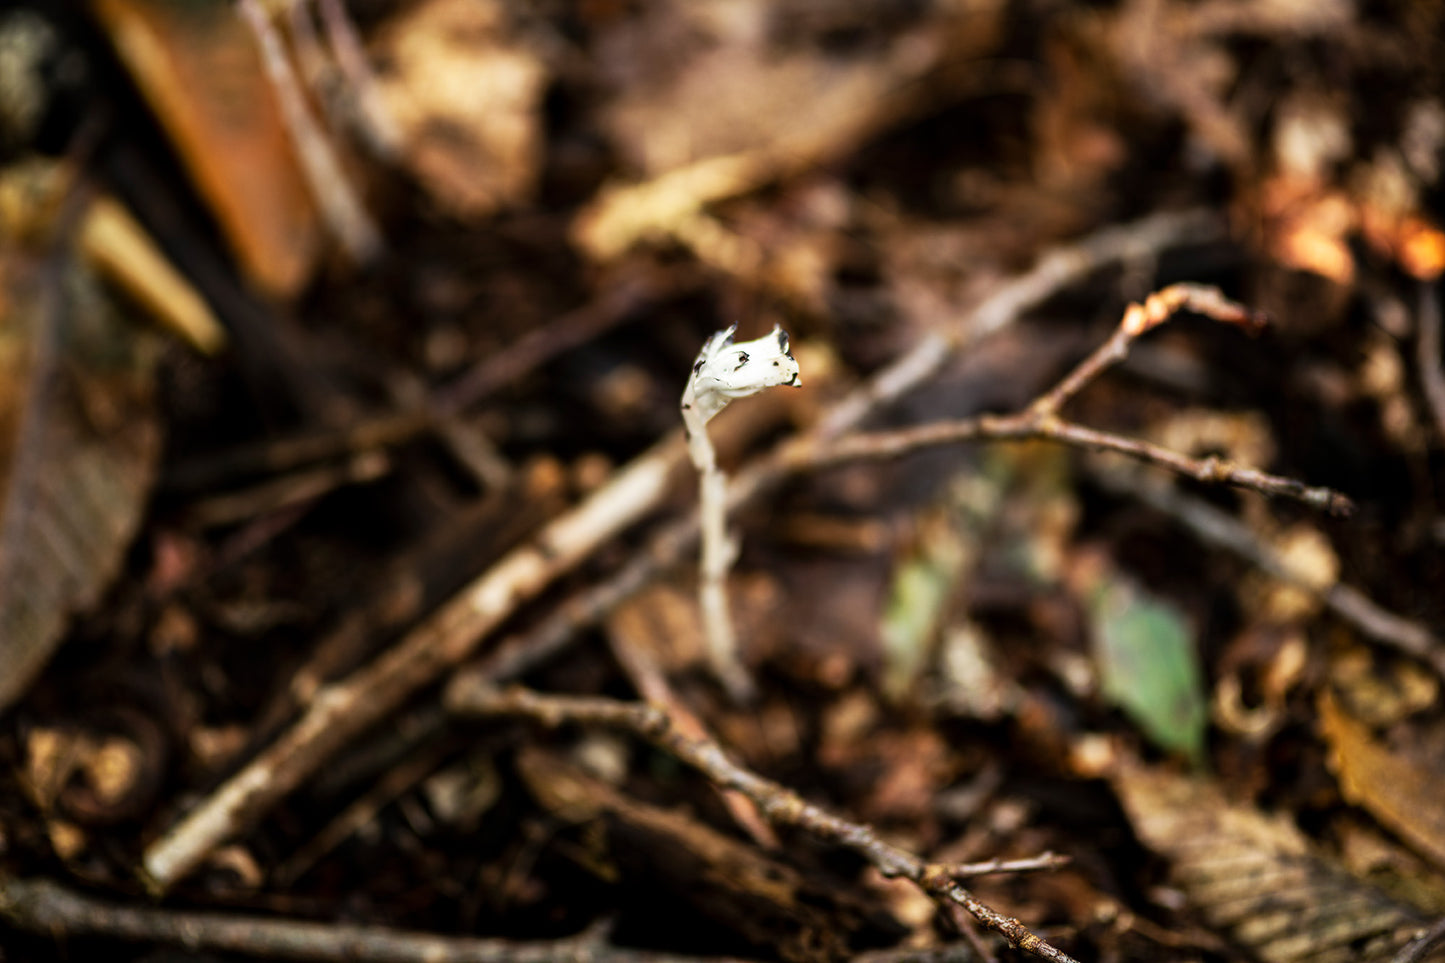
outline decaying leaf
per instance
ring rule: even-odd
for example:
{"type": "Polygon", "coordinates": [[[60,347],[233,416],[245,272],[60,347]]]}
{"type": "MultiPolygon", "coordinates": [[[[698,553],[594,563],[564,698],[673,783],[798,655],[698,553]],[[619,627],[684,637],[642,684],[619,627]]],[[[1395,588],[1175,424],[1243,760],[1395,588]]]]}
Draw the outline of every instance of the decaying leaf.
{"type": "Polygon", "coordinates": [[[1149,595],[1142,587],[1120,576],[1103,583],[1091,596],[1090,609],[1095,658],[1103,696],[1124,710],[1157,745],[1201,762],[1207,713],[1207,701],[1195,646],[1194,634],[1183,613],[1167,602],[1149,595]]]}
{"type": "Polygon", "coordinates": [[[1445,867],[1445,809],[1439,801],[1445,797],[1445,782],[1437,767],[1424,766],[1394,752],[1373,737],[1367,727],[1344,711],[1326,690],[1319,699],[1319,729],[1331,748],[1331,759],[1343,794],[1348,801],[1364,808],[1418,851],[1440,866],[1445,867]]]}
{"type": "Polygon", "coordinates": [[[129,72],[147,98],[248,276],[264,290],[281,297],[295,293],[309,278],[320,254],[320,224],[299,170],[276,103],[246,29],[225,0],[190,0],[182,5],[149,0],[92,0],[90,5],[129,72]]]}
{"type": "Polygon", "coordinates": [[[547,74],[539,58],[506,38],[506,5],[490,0],[426,0],[392,23],[378,45],[379,95],[403,132],[402,160],[429,193],[451,214],[477,218],[527,198],[536,180],[541,162],[541,97],[547,74]]]}
{"type": "Polygon", "coordinates": [[[1295,826],[1283,818],[1230,802],[1214,781],[1141,768],[1123,768],[1113,782],[1135,830],[1144,844],[1170,861],[1175,879],[1191,903],[1211,925],[1223,930],[1255,958],[1269,963],[1385,961],[1419,933],[1425,915],[1356,879],[1318,853],[1295,826]]]}
{"type": "Polygon", "coordinates": [[[91,274],[73,262],[56,277],[16,247],[0,250],[0,667],[0,710],[21,696],[49,658],[71,615],[94,604],[117,572],[151,486],[160,447],[160,433],[153,398],[153,375],[157,351],[153,333],[124,323],[91,274]]]}

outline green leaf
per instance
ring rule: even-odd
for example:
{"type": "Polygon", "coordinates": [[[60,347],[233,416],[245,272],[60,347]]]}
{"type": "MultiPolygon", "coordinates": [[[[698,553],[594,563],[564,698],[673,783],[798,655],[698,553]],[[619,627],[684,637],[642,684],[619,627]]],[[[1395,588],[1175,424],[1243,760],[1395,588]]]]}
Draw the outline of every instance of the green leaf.
{"type": "Polygon", "coordinates": [[[1103,696],[1126,713],[1152,742],[1169,751],[1184,755],[1197,765],[1202,765],[1207,706],[1192,628],[1180,610],[1127,580],[1115,578],[1095,593],[1091,610],[1095,660],[1103,696]]]}

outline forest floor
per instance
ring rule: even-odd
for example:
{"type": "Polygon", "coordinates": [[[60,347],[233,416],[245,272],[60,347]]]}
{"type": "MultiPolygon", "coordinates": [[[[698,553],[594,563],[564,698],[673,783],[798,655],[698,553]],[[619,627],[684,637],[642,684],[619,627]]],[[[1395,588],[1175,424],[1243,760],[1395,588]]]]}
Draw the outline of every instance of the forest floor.
{"type": "Polygon", "coordinates": [[[1440,277],[1445,267],[1445,3],[1402,0],[577,0],[105,0],[59,5],[34,1],[0,12],[0,963],[39,960],[817,961],[1425,960],[1445,937],[1445,410],[1440,277]]]}

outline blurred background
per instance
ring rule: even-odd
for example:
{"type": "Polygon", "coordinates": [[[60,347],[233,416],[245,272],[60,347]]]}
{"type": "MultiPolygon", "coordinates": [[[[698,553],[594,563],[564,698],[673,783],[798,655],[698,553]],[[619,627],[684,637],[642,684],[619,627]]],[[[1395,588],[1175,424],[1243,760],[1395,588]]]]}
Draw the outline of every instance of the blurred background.
{"type": "Polygon", "coordinates": [[[720,740],[738,761],[940,863],[1036,858],[1042,868],[969,878],[979,898],[1081,960],[1391,960],[1445,912],[1445,559],[1445,410],[1439,278],[1445,267],[1445,5],[1434,0],[538,0],[33,0],[0,10],[0,959],[247,959],[277,953],[257,942],[189,948],[25,888],[41,882],[164,922],[195,909],[506,942],[519,952],[789,960],[1014,958],[1001,941],[848,853],[763,822],[673,759],[613,733],[455,718],[441,695],[456,668],[553,692],[647,698],[720,740]],[[743,551],[729,583],[742,653],[760,695],[738,706],[707,671],[692,554],[663,537],[694,509],[696,480],[680,457],[678,401],[697,350],[714,330],[789,331],[805,385],[742,401],[716,422],[724,467],[740,473],[788,438],[825,438],[844,398],[902,359],[936,358],[899,398],[871,396],[861,426],[878,431],[1023,408],[1111,335],[1129,302],[1181,281],[1214,285],[1270,322],[1255,336],[1184,311],[1068,404],[1069,419],[1197,459],[1214,457],[1340,492],[1353,510],[1333,512],[1042,441],[947,446],[777,476],[733,518],[743,551]],[[364,679],[384,693],[270,796],[168,878],[151,857],[237,771],[264,775],[323,693],[364,679]],[[654,455],[667,461],[667,484],[571,549],[543,528],[654,455]],[[532,545],[545,572],[483,627],[457,621],[469,584],[532,545]]]}

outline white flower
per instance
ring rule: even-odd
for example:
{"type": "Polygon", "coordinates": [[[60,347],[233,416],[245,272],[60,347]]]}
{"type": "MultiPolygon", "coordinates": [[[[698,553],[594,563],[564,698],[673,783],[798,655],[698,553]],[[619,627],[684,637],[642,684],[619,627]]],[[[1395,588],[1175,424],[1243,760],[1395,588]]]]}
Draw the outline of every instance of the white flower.
{"type": "Polygon", "coordinates": [[[705,424],[732,400],[754,394],[768,387],[782,385],[801,386],[798,363],[790,352],[788,334],[777,326],[768,334],[755,340],[734,344],[733,337],[736,324],[711,336],[698,355],[682,399],[682,411],[690,429],[705,424]]]}

